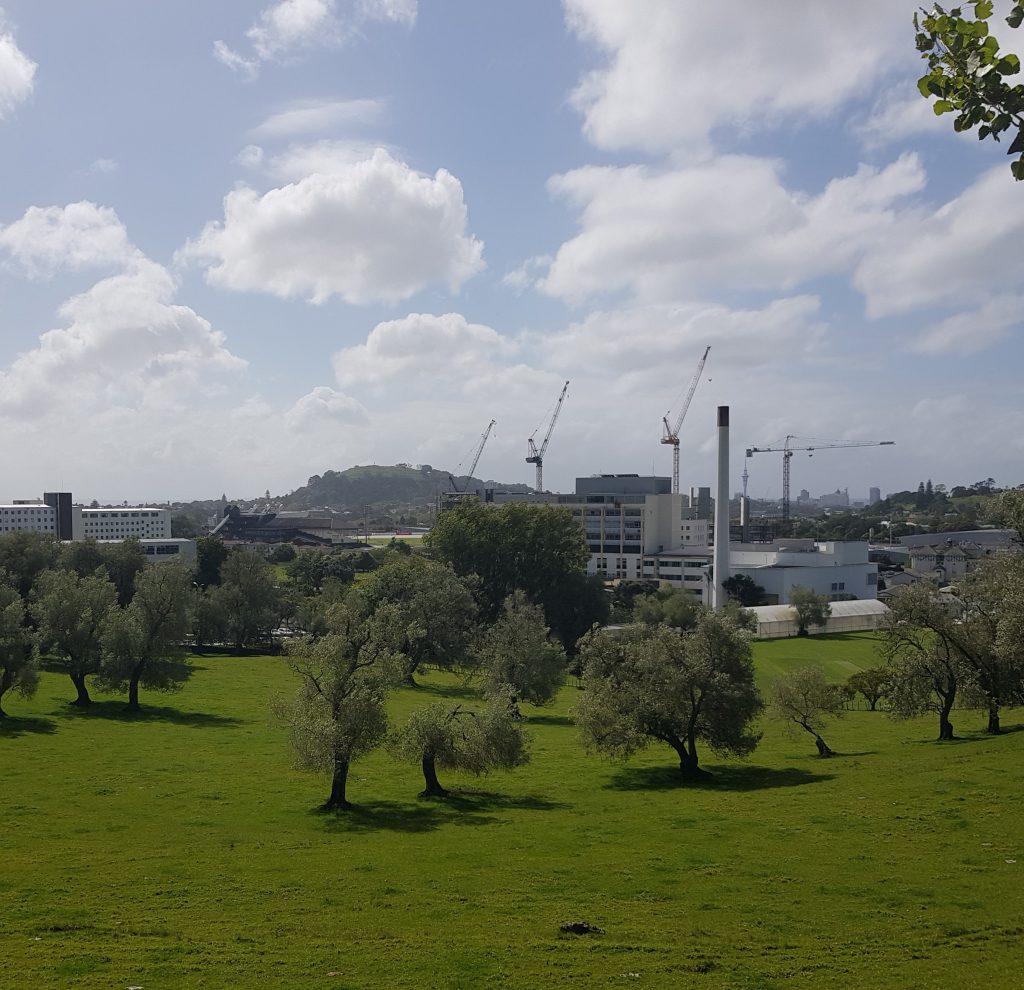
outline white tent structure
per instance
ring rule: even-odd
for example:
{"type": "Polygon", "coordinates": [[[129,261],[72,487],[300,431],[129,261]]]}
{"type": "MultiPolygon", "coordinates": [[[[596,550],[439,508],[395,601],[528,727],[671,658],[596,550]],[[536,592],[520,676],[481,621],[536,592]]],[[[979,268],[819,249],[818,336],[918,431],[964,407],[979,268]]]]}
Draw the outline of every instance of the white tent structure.
{"type": "MultiPolygon", "coordinates": [[[[809,634],[854,632],[876,630],[890,610],[882,601],[872,600],[831,601],[831,615],[825,627],[813,626],[808,629],[809,634]]],[[[798,625],[793,607],[789,605],[755,606],[747,610],[755,615],[757,622],[756,639],[784,638],[797,635],[798,625]]]]}

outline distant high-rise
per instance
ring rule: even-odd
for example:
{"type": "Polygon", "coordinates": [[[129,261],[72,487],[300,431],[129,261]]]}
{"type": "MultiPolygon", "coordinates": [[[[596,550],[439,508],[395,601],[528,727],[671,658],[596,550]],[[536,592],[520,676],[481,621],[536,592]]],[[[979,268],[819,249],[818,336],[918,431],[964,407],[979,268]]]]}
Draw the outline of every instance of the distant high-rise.
{"type": "Polygon", "coordinates": [[[689,502],[689,506],[695,510],[695,518],[700,519],[706,519],[710,520],[712,516],[712,504],[710,487],[691,487],[690,491],[689,502]]]}
{"type": "Polygon", "coordinates": [[[874,504],[881,501],[881,495],[879,487],[871,487],[869,490],[869,498],[868,500],[869,504],[874,504]]]}

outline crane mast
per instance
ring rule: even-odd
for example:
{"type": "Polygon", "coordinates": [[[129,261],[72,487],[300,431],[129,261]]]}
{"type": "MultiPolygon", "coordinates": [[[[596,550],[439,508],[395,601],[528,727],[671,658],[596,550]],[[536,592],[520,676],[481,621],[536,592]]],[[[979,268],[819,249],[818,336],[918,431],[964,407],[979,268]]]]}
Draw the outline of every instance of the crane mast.
{"type": "MultiPolygon", "coordinates": [[[[467,481],[472,479],[481,455],[496,421],[492,419],[484,431],[478,444],[476,445],[474,455],[467,476],[467,481]]],[[[448,476],[454,493],[462,493],[453,475],[449,474],[448,476]]]]}
{"type": "Polygon", "coordinates": [[[469,479],[472,479],[481,455],[496,421],[492,418],[481,437],[480,443],[476,449],[468,474],[469,479]]]}
{"type": "Polygon", "coordinates": [[[562,407],[570,381],[566,381],[554,409],[551,420],[540,448],[536,446],[534,439],[536,432],[528,438],[528,455],[526,459],[526,463],[532,463],[536,465],[536,483],[535,488],[538,493],[543,491],[543,460],[551,438],[554,427],[562,407]]]}
{"type": "Polygon", "coordinates": [[[660,443],[673,446],[672,484],[672,494],[678,494],[680,483],[680,447],[679,432],[699,382],[709,352],[711,348],[707,346],[694,374],[673,427],[669,422],[669,411],[663,418],[664,433],[660,443]]]}
{"type": "Polygon", "coordinates": [[[791,441],[802,439],[792,435],[787,435],[783,447],[746,448],[746,458],[758,453],[779,452],[783,453],[783,479],[782,518],[784,523],[788,523],[790,516],[790,482],[791,470],[790,463],[794,452],[813,452],[817,450],[895,445],[895,441],[832,442],[822,441],[809,446],[793,446],[791,441]]]}

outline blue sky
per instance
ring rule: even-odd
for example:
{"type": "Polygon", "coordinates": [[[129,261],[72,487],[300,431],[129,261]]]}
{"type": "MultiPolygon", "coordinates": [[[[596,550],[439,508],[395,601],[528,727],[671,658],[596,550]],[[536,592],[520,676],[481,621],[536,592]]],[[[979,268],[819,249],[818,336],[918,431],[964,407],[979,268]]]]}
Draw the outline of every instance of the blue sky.
{"type": "MultiPolygon", "coordinates": [[[[0,426],[5,444],[2,498],[30,496],[57,484],[86,499],[158,500],[289,492],[312,474],[360,463],[429,463],[455,469],[492,417],[498,421],[477,473],[507,481],[532,480],[524,449],[567,378],[572,383],[544,468],[549,488],[570,489],[574,475],[606,471],[669,472],[669,449],[659,444],[661,416],[678,401],[706,344],[712,353],[682,433],[683,484],[713,484],[715,405],[732,406],[735,489],[746,445],[771,446],[788,435],[843,441],[895,439],[897,447],[825,452],[793,461],[793,487],[820,491],[915,488],[918,481],[1020,483],[1024,420],[1019,388],[1022,284],[1017,248],[1024,219],[1024,189],[1013,182],[1000,147],[955,134],[916,94],[911,2],[872,0],[842,7],[803,0],[739,4],[725,20],[719,7],[662,0],[522,0],[504,4],[462,0],[153,0],[0,0],[0,426]]],[[[778,495],[782,462],[766,454],[749,462],[752,495],[778,495]]],[[[1007,48],[1020,40],[1004,25],[993,23],[1007,48]]]]}

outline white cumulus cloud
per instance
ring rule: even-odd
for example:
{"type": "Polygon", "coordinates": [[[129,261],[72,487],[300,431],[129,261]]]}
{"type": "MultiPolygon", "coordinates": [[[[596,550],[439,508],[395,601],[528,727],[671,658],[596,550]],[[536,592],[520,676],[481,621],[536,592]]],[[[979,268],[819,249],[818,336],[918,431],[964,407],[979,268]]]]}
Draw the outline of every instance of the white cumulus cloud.
{"type": "Polygon", "coordinates": [[[1017,251],[1024,222],[1024,199],[1013,182],[1007,180],[1007,167],[1001,164],[984,174],[955,198],[939,206],[904,211],[864,257],[855,274],[855,284],[864,293],[869,316],[886,316],[939,306],[983,305],[994,294],[1022,288],[1022,277],[1017,251]]]}
{"type": "Polygon", "coordinates": [[[20,220],[0,228],[0,248],[4,248],[32,274],[47,275],[64,268],[79,270],[97,267],[118,267],[141,255],[128,239],[127,232],[114,210],[85,200],[60,207],[30,207],[20,220]]]}
{"type": "Polygon", "coordinates": [[[825,115],[864,89],[868,82],[893,68],[914,63],[916,56],[906,30],[913,7],[888,0],[862,0],[855,4],[822,3],[818,0],[787,0],[783,3],[749,3],[726,8],[720,4],[654,0],[563,0],[570,28],[601,52],[606,62],[583,79],[572,96],[584,116],[585,135],[599,147],[656,150],[705,147],[713,140],[715,128],[763,129],[784,118],[825,115]]]}
{"type": "Polygon", "coordinates": [[[369,334],[365,343],[343,349],[333,356],[333,365],[339,383],[344,386],[359,384],[372,385],[390,381],[402,381],[404,386],[433,387],[439,372],[448,380],[476,377],[484,368],[512,353],[515,347],[490,326],[468,322],[462,314],[450,313],[440,315],[413,313],[402,318],[377,324],[369,334]]]}
{"type": "Polygon", "coordinates": [[[706,293],[709,287],[789,289],[813,277],[849,269],[893,222],[893,205],[922,188],[926,176],[916,156],[906,154],[882,170],[862,165],[853,175],[832,180],[817,196],[785,188],[778,163],[764,158],[725,155],[707,163],[683,168],[658,170],[642,166],[581,168],[550,180],[551,191],[568,199],[581,213],[579,234],[560,247],[540,287],[549,294],[573,300],[626,289],[639,299],[662,301],[706,293]]]}
{"type": "Polygon", "coordinates": [[[124,272],[98,282],[87,291],[66,301],[59,310],[67,325],[40,335],[38,347],[18,357],[6,372],[0,372],[0,413],[23,413],[33,410],[59,408],[76,416],[88,414],[91,409],[145,405],[152,390],[169,389],[172,393],[212,371],[235,371],[246,364],[227,350],[224,338],[190,308],[172,303],[176,286],[168,271],[147,259],[137,259],[124,272]]]}
{"type": "Polygon", "coordinates": [[[37,346],[19,355],[7,369],[0,369],[0,415],[85,417],[94,412],[109,415],[111,410],[142,410],[155,404],[178,407],[187,391],[222,372],[236,372],[246,364],[227,349],[225,337],[189,307],[175,303],[177,285],[169,270],[149,259],[131,243],[124,225],[112,209],[83,201],[62,207],[31,207],[20,220],[0,229],[0,247],[15,257],[30,274],[51,274],[100,267],[117,271],[67,301],[58,309],[64,325],[41,334],[37,346]]]}
{"type": "Polygon", "coordinates": [[[358,401],[351,397],[326,386],[318,386],[295,402],[286,414],[286,421],[291,428],[298,430],[318,427],[327,424],[354,426],[362,426],[369,422],[366,410],[358,401]]]}
{"type": "Polygon", "coordinates": [[[11,30],[6,24],[3,9],[0,7],[0,120],[9,116],[15,108],[29,97],[33,90],[37,64],[21,51],[11,30]]]}
{"type": "Polygon", "coordinates": [[[282,298],[304,297],[319,304],[336,295],[354,304],[403,300],[431,283],[444,283],[453,291],[483,267],[482,243],[466,232],[467,214],[459,181],[443,168],[430,177],[417,172],[380,149],[370,159],[341,165],[328,174],[316,173],[262,195],[247,186],[232,191],[224,199],[224,221],[212,222],[178,254],[182,260],[206,261],[208,282],[230,290],[268,292],[282,298]]]}

